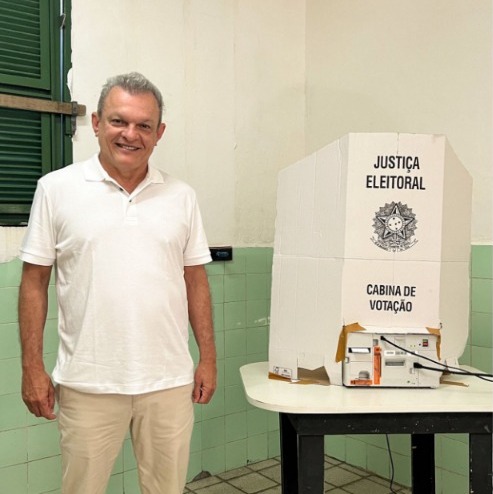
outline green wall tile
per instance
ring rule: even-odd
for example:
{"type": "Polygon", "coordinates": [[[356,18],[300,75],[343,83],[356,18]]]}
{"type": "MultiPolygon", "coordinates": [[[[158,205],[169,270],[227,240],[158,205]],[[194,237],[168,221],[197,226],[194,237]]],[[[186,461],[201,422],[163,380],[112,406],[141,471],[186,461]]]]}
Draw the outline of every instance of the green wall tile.
{"type": "Polygon", "coordinates": [[[245,439],[248,435],[247,428],[247,412],[243,411],[244,412],[234,413],[225,416],[225,439],[226,443],[237,441],[241,439],[245,439]]]}
{"type": "Polygon", "coordinates": [[[212,304],[212,308],[213,322],[215,332],[225,331],[224,330],[224,304],[212,304]]]}
{"type": "Polygon", "coordinates": [[[111,476],[109,480],[108,486],[105,494],[121,494],[124,492],[123,481],[123,473],[116,473],[111,476]]]}
{"type": "Polygon", "coordinates": [[[187,482],[192,481],[195,477],[197,475],[202,471],[202,451],[192,452],[190,455],[188,468],[187,475],[187,482]]]}
{"type": "Polygon", "coordinates": [[[191,441],[190,448],[191,453],[199,451],[201,451],[202,447],[202,422],[198,422],[200,423],[195,423],[194,426],[192,433],[192,437],[191,441]]]}
{"type": "Polygon", "coordinates": [[[247,443],[246,439],[243,439],[232,442],[227,443],[225,446],[225,469],[228,470],[235,469],[246,465],[248,460],[247,455],[247,443]]]}
{"type": "Polygon", "coordinates": [[[54,285],[50,285],[48,288],[48,303],[47,318],[50,319],[56,319],[58,315],[58,304],[56,294],[56,289],[54,285]]]}
{"type": "Polygon", "coordinates": [[[472,246],[471,253],[471,274],[473,278],[484,278],[493,279],[493,247],[486,245],[482,246],[476,245],[472,246]]]}
{"type": "Polygon", "coordinates": [[[275,430],[273,431],[269,431],[268,434],[268,456],[269,458],[273,458],[280,455],[280,432],[279,430],[275,430]]]}
{"type": "Polygon", "coordinates": [[[250,248],[246,260],[246,273],[267,273],[271,272],[272,260],[272,254],[273,250],[270,248],[250,248]]]}
{"type": "Polygon", "coordinates": [[[256,353],[248,354],[247,357],[247,363],[264,362],[268,360],[268,352],[266,348],[265,351],[260,353],[256,353]]]}
{"type": "Polygon", "coordinates": [[[211,299],[213,304],[222,304],[224,301],[224,276],[209,276],[208,278],[210,291],[211,295],[211,299]]]}
{"type": "Polygon", "coordinates": [[[367,462],[367,444],[359,440],[355,439],[351,437],[346,437],[346,460],[349,464],[360,467],[366,470],[367,462]]]}
{"type": "Polygon", "coordinates": [[[0,431],[25,427],[27,424],[27,409],[22,400],[19,392],[10,394],[0,395],[0,431]]]}
{"type": "Polygon", "coordinates": [[[224,359],[225,355],[225,332],[216,332],[215,336],[216,358],[219,360],[224,359]]]}
{"type": "Polygon", "coordinates": [[[17,288],[20,284],[22,269],[22,262],[17,259],[6,263],[0,263],[0,288],[9,287],[15,287],[17,288]]]}
{"type": "Polygon", "coordinates": [[[271,431],[279,430],[279,414],[276,412],[268,412],[268,430],[271,431]]]}
{"type": "Polygon", "coordinates": [[[255,409],[247,411],[247,430],[249,436],[253,435],[262,434],[268,431],[268,412],[264,410],[257,408],[253,408],[255,409]]]}
{"type": "Polygon", "coordinates": [[[238,329],[236,330],[230,330],[225,333],[225,357],[237,357],[246,354],[247,344],[247,340],[246,329],[238,329]]]}
{"type": "Polygon", "coordinates": [[[402,485],[411,486],[412,482],[411,471],[411,460],[409,456],[405,456],[397,453],[392,454],[393,459],[394,471],[394,481],[402,485]]]}
{"type": "Polygon", "coordinates": [[[411,456],[411,436],[408,434],[393,434],[389,436],[389,440],[390,446],[392,451],[405,456],[411,456]]]}
{"type": "Polygon", "coordinates": [[[247,409],[247,401],[245,397],[244,388],[240,385],[235,385],[231,386],[225,386],[225,410],[226,414],[234,413],[244,411],[247,409]]]}
{"type": "Polygon", "coordinates": [[[25,464],[10,466],[11,467],[0,468],[0,490],[6,494],[28,494],[28,486],[27,463],[23,463],[25,464]]]}
{"type": "Polygon", "coordinates": [[[380,448],[369,443],[367,447],[368,457],[367,466],[369,470],[385,478],[389,478],[390,470],[390,464],[389,457],[387,449],[380,448]]]}
{"type": "Polygon", "coordinates": [[[325,451],[328,455],[341,460],[344,460],[346,455],[346,437],[343,435],[332,435],[330,436],[325,436],[324,441],[325,447],[325,451]]]}
{"type": "Polygon", "coordinates": [[[265,326],[269,324],[270,308],[269,301],[264,299],[265,300],[248,300],[246,304],[247,316],[247,326],[250,327],[265,326]]]}
{"type": "Polygon", "coordinates": [[[436,485],[438,493],[450,494],[463,494],[469,492],[469,478],[446,470],[439,470],[436,479],[436,485]]]}
{"type": "Polygon", "coordinates": [[[133,449],[132,442],[130,438],[124,440],[122,448],[123,460],[123,471],[135,470],[137,467],[136,461],[133,449]]]}
{"type": "Polygon", "coordinates": [[[21,429],[17,429],[0,432],[0,468],[17,464],[23,463],[27,461],[27,431],[26,427],[21,429]]]}
{"type": "Polygon", "coordinates": [[[33,426],[27,428],[28,457],[28,461],[37,460],[44,458],[55,456],[60,454],[59,439],[58,424],[56,421],[46,422],[46,423],[33,426]]]}
{"type": "Polygon", "coordinates": [[[202,421],[202,448],[207,449],[214,448],[225,444],[225,420],[224,416],[202,421]]]}
{"type": "Polygon", "coordinates": [[[202,449],[202,469],[211,473],[211,474],[215,474],[220,473],[225,471],[225,446],[221,445],[214,448],[206,449],[202,449]]]}
{"type": "Polygon", "coordinates": [[[262,434],[251,436],[249,435],[247,439],[247,453],[248,463],[253,463],[259,461],[264,460],[268,458],[268,436],[267,432],[262,434]]]}
{"type": "Polygon", "coordinates": [[[471,364],[472,366],[486,373],[493,373],[493,353],[491,348],[486,348],[482,347],[472,346],[471,349],[471,357],[472,355],[471,364]]]}
{"type": "Polygon", "coordinates": [[[246,356],[237,356],[235,357],[225,357],[225,386],[242,385],[240,372],[239,368],[247,363],[246,356]]]}
{"type": "Polygon", "coordinates": [[[54,353],[58,351],[59,338],[58,337],[58,319],[47,319],[45,326],[43,337],[43,353],[54,353]]]}
{"type": "Polygon", "coordinates": [[[248,300],[269,299],[270,297],[270,284],[269,282],[270,278],[270,274],[263,273],[259,274],[246,274],[246,297],[248,300]]]}
{"type": "Polygon", "coordinates": [[[492,314],[493,294],[493,280],[489,279],[472,279],[471,284],[471,307],[473,312],[480,312],[492,314]]]}
{"type": "Polygon", "coordinates": [[[122,443],[122,447],[119,452],[116,459],[115,460],[112,471],[112,475],[122,473],[124,469],[124,462],[123,455],[124,457],[123,449],[123,445],[122,443]]]}
{"type": "Polygon", "coordinates": [[[243,301],[246,300],[246,278],[245,274],[231,274],[224,276],[224,301],[227,302],[243,301]]]}
{"type": "Polygon", "coordinates": [[[247,355],[265,352],[268,347],[268,326],[260,326],[258,327],[251,327],[247,328],[246,335],[247,340],[246,349],[247,355]]]}
{"type": "Polygon", "coordinates": [[[239,248],[233,250],[233,261],[224,262],[224,272],[226,275],[231,274],[240,274],[246,272],[246,257],[247,259],[249,249],[239,248]]]}
{"type": "Polygon", "coordinates": [[[21,355],[21,351],[20,346],[18,324],[16,323],[8,323],[6,324],[0,324],[0,359],[17,358],[21,355]]]}
{"type": "Polygon", "coordinates": [[[471,341],[472,345],[485,347],[488,348],[493,348],[493,315],[488,313],[472,312],[471,317],[471,341]]]}
{"type": "Polygon", "coordinates": [[[4,288],[0,288],[0,324],[13,323],[17,322],[18,318],[17,311],[18,291],[18,287],[6,287],[4,288]]]}
{"type": "Polygon", "coordinates": [[[225,330],[232,329],[242,328],[246,327],[246,301],[240,301],[238,302],[230,302],[224,304],[224,326],[225,330]]]}
{"type": "Polygon", "coordinates": [[[207,405],[203,405],[202,410],[202,420],[207,421],[205,420],[210,419],[225,416],[224,391],[224,386],[218,386],[215,392],[211,401],[207,405]]]}
{"type": "Polygon", "coordinates": [[[136,469],[131,470],[123,472],[123,484],[124,488],[123,492],[126,494],[140,494],[140,488],[139,484],[138,473],[136,469]]]}
{"type": "Polygon", "coordinates": [[[436,450],[440,452],[440,455],[437,454],[437,465],[446,470],[452,471],[460,475],[467,476],[469,471],[469,444],[444,435],[436,436],[436,450]]]}
{"type": "Polygon", "coordinates": [[[29,494],[39,494],[48,492],[60,488],[61,470],[61,458],[58,456],[54,457],[28,462],[28,468],[29,487],[28,490],[29,494]]]}
{"type": "Polygon", "coordinates": [[[221,275],[223,275],[225,271],[225,262],[217,261],[213,262],[211,262],[205,265],[206,272],[208,276],[221,275]]]}
{"type": "Polygon", "coordinates": [[[0,395],[9,394],[15,393],[20,391],[21,387],[21,364],[19,358],[13,358],[7,359],[0,360],[0,395]]]}

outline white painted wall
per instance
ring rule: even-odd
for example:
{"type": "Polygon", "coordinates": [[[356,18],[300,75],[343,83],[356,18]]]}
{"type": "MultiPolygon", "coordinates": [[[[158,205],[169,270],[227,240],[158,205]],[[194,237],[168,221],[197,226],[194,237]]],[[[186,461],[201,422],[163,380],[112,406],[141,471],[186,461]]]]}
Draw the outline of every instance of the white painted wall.
{"type": "Polygon", "coordinates": [[[474,179],[473,198],[472,240],[476,243],[492,243],[493,140],[492,65],[492,1],[486,0],[307,0],[306,73],[307,90],[306,147],[307,154],[349,132],[388,132],[434,133],[446,135],[459,158],[474,179]]]}
{"type": "MultiPolygon", "coordinates": [[[[492,0],[73,0],[72,54],[73,68],[71,82],[73,98],[88,108],[88,116],[78,119],[78,130],[74,142],[74,159],[84,159],[98,150],[90,125],[90,113],[95,109],[100,88],[108,76],[133,70],[141,71],[162,89],[166,102],[167,132],[154,153],[154,164],[191,184],[197,191],[211,245],[268,246],[273,244],[277,171],[349,132],[391,132],[444,133],[474,180],[472,242],[492,244],[493,137],[492,0]]],[[[0,263],[15,257],[22,234],[0,227],[0,263]]]]}
{"type": "Polygon", "coordinates": [[[72,52],[72,97],[88,107],[88,115],[79,122],[74,144],[74,159],[83,159],[97,150],[97,144],[90,127],[90,112],[95,109],[100,88],[108,76],[134,70],[140,71],[162,89],[167,108],[165,118],[167,129],[153,156],[154,164],[191,184],[197,191],[210,245],[259,246],[273,244],[277,171],[304,154],[304,79],[305,1],[269,0],[73,0],[72,52]]]}

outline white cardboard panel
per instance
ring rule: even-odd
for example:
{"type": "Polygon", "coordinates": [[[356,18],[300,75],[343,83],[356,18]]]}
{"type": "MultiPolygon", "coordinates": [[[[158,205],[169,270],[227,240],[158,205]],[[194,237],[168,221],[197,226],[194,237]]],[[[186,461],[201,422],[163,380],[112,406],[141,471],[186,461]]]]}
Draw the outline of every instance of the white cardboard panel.
{"type": "Polygon", "coordinates": [[[450,145],[446,141],[445,154],[445,158],[447,165],[444,179],[443,220],[441,250],[441,261],[460,261],[469,262],[470,258],[471,240],[472,188],[472,179],[455,154],[450,145]]]}
{"type": "Polygon", "coordinates": [[[428,260],[440,261],[444,154],[445,140],[426,135],[392,134],[373,134],[371,139],[365,134],[350,134],[350,158],[348,164],[346,238],[345,257],[365,259],[428,260]],[[386,248],[394,240],[395,250],[386,248]]]}
{"type": "Polygon", "coordinates": [[[363,326],[371,325],[390,328],[409,327],[439,327],[439,313],[440,289],[440,262],[417,262],[371,261],[351,259],[345,259],[344,264],[344,270],[342,287],[343,301],[341,311],[345,325],[357,322],[363,326]]]}
{"type": "Polygon", "coordinates": [[[364,326],[393,331],[426,331],[425,327],[438,327],[442,324],[442,356],[453,363],[463,353],[468,334],[471,180],[443,136],[400,134],[350,134],[279,172],[279,176],[271,309],[269,364],[271,370],[286,368],[295,379],[298,367],[317,368],[323,362],[333,384],[341,384],[342,365],[334,360],[342,325],[357,322],[364,326]],[[400,231],[405,240],[394,249],[377,245],[382,229],[376,234],[376,214],[383,216],[380,220],[396,219],[397,223],[386,223],[387,236],[399,231],[399,221],[417,220],[408,231],[400,231]],[[392,190],[367,186],[367,180],[380,184],[379,178],[366,179],[367,175],[394,174],[414,175],[412,184],[420,184],[417,188],[392,190]],[[387,208],[398,205],[396,215],[387,208]],[[367,288],[382,285],[383,289],[367,288]]]}

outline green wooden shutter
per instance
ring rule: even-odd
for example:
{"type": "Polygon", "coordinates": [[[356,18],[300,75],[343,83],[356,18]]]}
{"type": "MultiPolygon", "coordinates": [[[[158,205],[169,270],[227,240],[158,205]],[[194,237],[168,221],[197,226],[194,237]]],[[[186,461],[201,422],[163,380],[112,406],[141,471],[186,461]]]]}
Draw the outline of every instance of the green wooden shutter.
{"type": "Polygon", "coordinates": [[[23,216],[17,221],[22,224],[29,212],[37,181],[42,175],[50,170],[49,163],[51,151],[51,145],[48,133],[42,129],[49,127],[49,116],[36,112],[0,108],[0,212],[11,217],[9,223],[14,223],[17,215],[23,216]]]}
{"type": "MultiPolygon", "coordinates": [[[[49,100],[67,101],[67,94],[60,81],[65,80],[69,64],[60,63],[66,59],[61,52],[63,47],[69,54],[69,45],[62,47],[60,33],[60,0],[0,0],[0,93],[49,100]]],[[[38,179],[44,174],[71,161],[71,139],[65,135],[67,117],[39,112],[0,107],[0,225],[21,225],[26,224],[38,179]]],[[[68,21],[62,37],[69,43],[68,21]]],[[[70,14],[70,0],[64,0],[64,10],[70,14]]]]}
{"type": "Polygon", "coordinates": [[[32,88],[50,89],[50,7],[53,2],[44,0],[0,0],[0,71],[2,83],[32,88]]]}

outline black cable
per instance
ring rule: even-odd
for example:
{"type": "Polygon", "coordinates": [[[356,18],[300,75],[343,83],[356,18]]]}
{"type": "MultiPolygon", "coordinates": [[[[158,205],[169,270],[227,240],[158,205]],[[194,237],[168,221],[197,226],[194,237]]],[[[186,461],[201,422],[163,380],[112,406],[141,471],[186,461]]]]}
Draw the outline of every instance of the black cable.
{"type": "MultiPolygon", "coordinates": [[[[473,373],[464,369],[462,369],[444,364],[435,360],[402,347],[386,338],[385,336],[381,335],[380,339],[401,350],[405,352],[413,355],[417,357],[431,362],[437,365],[443,366],[445,370],[451,374],[455,371],[463,375],[468,375],[480,378],[489,382],[493,382],[489,379],[486,378],[489,377],[493,378],[493,375],[489,374],[482,374],[473,373]]],[[[439,371],[438,369],[435,370],[439,371]]]]}
{"type": "Polygon", "coordinates": [[[390,485],[389,483],[390,492],[393,494],[397,494],[397,493],[393,488],[394,478],[395,472],[393,460],[392,452],[390,447],[389,434],[385,434],[387,446],[388,453],[390,461],[391,472],[390,485]]]}
{"type": "MultiPolygon", "coordinates": [[[[455,371],[448,371],[449,374],[460,375],[467,375],[475,377],[484,378],[493,378],[493,374],[479,373],[474,373],[469,371],[463,370],[459,371],[461,372],[455,371]]],[[[425,365],[418,363],[420,362],[416,362],[412,364],[414,368],[430,370],[440,372],[444,371],[442,370],[444,369],[432,368],[434,367],[424,366],[425,365]]],[[[489,382],[493,382],[493,380],[489,379],[484,379],[489,382]]]]}

